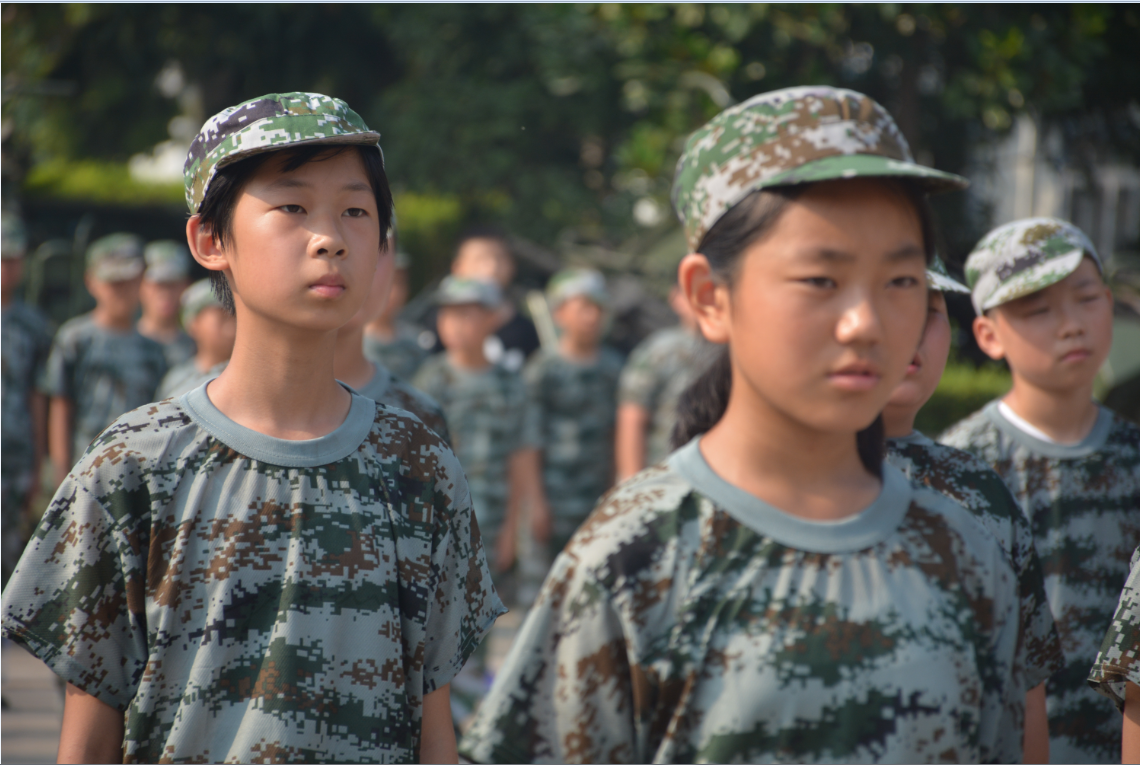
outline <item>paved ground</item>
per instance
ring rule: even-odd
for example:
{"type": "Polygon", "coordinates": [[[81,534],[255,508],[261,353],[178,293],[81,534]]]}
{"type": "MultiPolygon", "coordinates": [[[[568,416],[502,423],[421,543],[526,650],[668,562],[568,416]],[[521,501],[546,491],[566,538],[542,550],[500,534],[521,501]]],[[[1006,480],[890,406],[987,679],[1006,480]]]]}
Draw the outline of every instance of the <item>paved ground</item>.
{"type": "Polygon", "coordinates": [[[0,755],[9,762],[30,763],[54,763],[56,759],[62,709],[62,695],[52,672],[38,660],[19,647],[9,644],[3,649],[0,667],[0,684],[7,707],[0,714],[0,755]]]}

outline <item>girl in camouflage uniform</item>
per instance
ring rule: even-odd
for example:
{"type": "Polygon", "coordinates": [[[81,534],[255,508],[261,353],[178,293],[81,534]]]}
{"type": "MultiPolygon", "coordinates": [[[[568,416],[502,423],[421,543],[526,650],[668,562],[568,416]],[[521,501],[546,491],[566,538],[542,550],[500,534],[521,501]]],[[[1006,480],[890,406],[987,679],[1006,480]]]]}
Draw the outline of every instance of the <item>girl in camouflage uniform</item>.
{"type": "Polygon", "coordinates": [[[850,91],[812,86],[763,94],[724,112],[690,138],[678,166],[673,198],[693,253],[682,261],[678,278],[707,338],[728,350],[682,399],[677,435],[688,442],[663,463],[640,473],[607,495],[559,558],[460,750],[478,761],[656,762],[757,761],[1020,761],[1025,688],[1017,680],[1019,619],[1016,575],[996,540],[961,506],[913,484],[884,462],[880,413],[916,351],[928,306],[923,271],[934,249],[925,192],[964,186],[964,180],[916,165],[893,120],[876,102],[850,91]]]}

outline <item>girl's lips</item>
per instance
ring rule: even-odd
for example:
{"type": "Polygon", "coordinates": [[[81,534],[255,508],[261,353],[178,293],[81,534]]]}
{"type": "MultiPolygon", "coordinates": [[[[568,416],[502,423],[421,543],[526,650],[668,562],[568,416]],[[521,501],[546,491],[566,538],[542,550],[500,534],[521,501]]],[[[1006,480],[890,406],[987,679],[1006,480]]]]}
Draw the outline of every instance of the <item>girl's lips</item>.
{"type": "Polygon", "coordinates": [[[321,296],[330,298],[339,297],[345,290],[344,285],[332,284],[318,284],[310,286],[310,290],[321,296]]]}
{"type": "Polygon", "coordinates": [[[1085,360],[1091,356],[1091,352],[1086,349],[1077,349],[1064,354],[1060,360],[1064,363],[1077,363],[1085,360]]]}
{"type": "Polygon", "coordinates": [[[831,383],[842,390],[856,392],[871,390],[879,384],[881,378],[879,374],[869,371],[845,370],[833,373],[828,376],[831,383]]]}

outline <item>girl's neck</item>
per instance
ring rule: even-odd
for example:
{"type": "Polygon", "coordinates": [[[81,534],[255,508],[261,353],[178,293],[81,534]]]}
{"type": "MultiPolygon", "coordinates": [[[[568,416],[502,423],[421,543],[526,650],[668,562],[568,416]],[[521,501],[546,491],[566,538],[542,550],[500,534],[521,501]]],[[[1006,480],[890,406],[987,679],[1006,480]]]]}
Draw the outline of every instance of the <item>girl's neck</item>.
{"type": "Polygon", "coordinates": [[[305,440],[321,437],[337,429],[344,421],[351,407],[351,394],[336,382],[334,375],[335,330],[306,332],[287,329],[245,311],[240,306],[237,319],[238,333],[230,362],[220,376],[209,385],[207,392],[211,400],[220,411],[238,424],[268,436],[289,440],[305,440]]]}
{"type": "Polygon", "coordinates": [[[737,394],[747,384],[734,380],[733,391],[724,416],[701,440],[700,448],[707,462],[726,481],[791,515],[818,521],[838,520],[859,513],[876,499],[882,483],[866,471],[858,455],[855,434],[840,434],[815,430],[752,396],[737,394]]]}
{"type": "Polygon", "coordinates": [[[912,410],[888,405],[882,412],[885,438],[901,438],[909,435],[914,432],[914,424],[918,410],[912,410]]]}
{"type": "Polygon", "coordinates": [[[1079,443],[1091,432],[1097,420],[1099,409],[1092,397],[1092,383],[1070,390],[1061,391],[1047,390],[1033,385],[1014,373],[1012,390],[1003,398],[1004,403],[1022,418],[1057,442],[1065,444],[1079,443]]]}
{"type": "Polygon", "coordinates": [[[364,330],[368,335],[379,339],[384,342],[390,342],[394,340],[396,336],[396,325],[394,319],[389,319],[382,316],[367,324],[364,330]]]}
{"type": "Polygon", "coordinates": [[[337,332],[334,361],[334,372],[337,379],[358,390],[370,382],[375,373],[375,367],[363,354],[363,340],[364,328],[362,326],[355,329],[347,330],[343,329],[337,332]]]}

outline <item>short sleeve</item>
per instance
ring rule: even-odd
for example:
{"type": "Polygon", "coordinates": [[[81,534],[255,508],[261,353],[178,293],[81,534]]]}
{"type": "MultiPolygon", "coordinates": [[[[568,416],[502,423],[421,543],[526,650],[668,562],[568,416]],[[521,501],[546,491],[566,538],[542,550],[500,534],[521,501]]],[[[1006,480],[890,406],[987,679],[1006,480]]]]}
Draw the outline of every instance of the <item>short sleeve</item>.
{"type": "Polygon", "coordinates": [[[41,379],[41,391],[48,395],[74,399],[74,381],[77,350],[74,343],[69,338],[57,336],[48,354],[41,379]]]}
{"type": "Polygon", "coordinates": [[[124,710],[135,694],[147,661],[143,585],[131,541],[144,545],[126,519],[116,520],[72,474],[60,487],[28,545],[3,595],[3,632],[6,637],[21,644],[51,668],[57,675],[111,706],[124,710]]]}
{"type": "Polygon", "coordinates": [[[535,427],[531,420],[531,414],[526,386],[519,375],[511,374],[506,391],[507,406],[506,419],[501,432],[505,435],[506,447],[503,452],[508,455],[519,450],[538,446],[538,442],[532,440],[532,433],[535,427]]]}
{"type": "Polygon", "coordinates": [[[662,387],[657,368],[653,358],[653,350],[647,341],[633,351],[621,373],[619,380],[618,395],[619,404],[634,404],[650,410],[654,409],[662,387]]]}
{"type": "Polygon", "coordinates": [[[545,446],[544,434],[546,429],[545,418],[544,393],[546,381],[544,373],[545,369],[541,363],[541,357],[535,357],[524,369],[523,377],[526,390],[526,409],[523,432],[523,440],[526,445],[541,449],[545,446]]]}
{"type": "Polygon", "coordinates": [[[1095,690],[1112,700],[1122,712],[1124,707],[1126,685],[1130,682],[1140,686],[1140,564],[1140,547],[1133,555],[1130,573],[1121,595],[1114,615],[1087,680],[1095,690]]]}
{"type": "Polygon", "coordinates": [[[527,617],[513,647],[460,746],[461,753],[475,762],[565,762],[570,763],[615,762],[644,762],[647,755],[639,750],[634,719],[633,678],[620,616],[598,582],[584,572],[574,557],[561,555],[527,617]]]}

